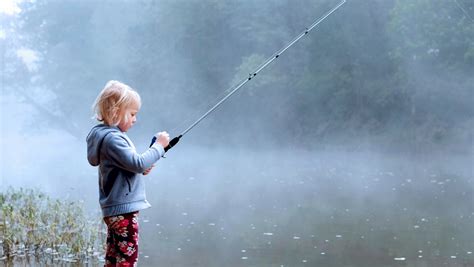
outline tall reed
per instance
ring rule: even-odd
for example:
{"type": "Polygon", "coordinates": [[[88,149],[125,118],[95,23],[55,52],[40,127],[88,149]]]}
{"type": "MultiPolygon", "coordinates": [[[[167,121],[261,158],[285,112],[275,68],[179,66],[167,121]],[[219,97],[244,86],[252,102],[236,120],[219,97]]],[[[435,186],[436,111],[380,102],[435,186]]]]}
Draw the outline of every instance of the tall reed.
{"type": "Polygon", "coordinates": [[[100,215],[94,216],[89,216],[85,214],[82,201],[64,201],[57,199],[53,199],[37,189],[14,188],[10,187],[4,192],[0,192],[0,261],[8,261],[25,259],[29,262],[33,256],[35,261],[46,262],[56,262],[60,261],[71,262],[86,262],[96,260],[104,253],[105,231],[100,215]]]}

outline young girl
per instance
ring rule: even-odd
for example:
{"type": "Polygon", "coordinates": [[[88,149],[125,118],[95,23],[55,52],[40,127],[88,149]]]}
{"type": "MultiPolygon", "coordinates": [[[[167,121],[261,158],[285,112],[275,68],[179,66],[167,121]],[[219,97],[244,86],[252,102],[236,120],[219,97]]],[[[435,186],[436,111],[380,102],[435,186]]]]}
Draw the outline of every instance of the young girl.
{"type": "Polygon", "coordinates": [[[137,92],[121,82],[115,81],[109,81],[98,96],[93,106],[95,113],[95,118],[102,123],[93,127],[87,137],[88,162],[93,166],[98,166],[99,186],[99,199],[104,221],[108,229],[105,260],[105,266],[136,266],[138,258],[138,212],[151,206],[146,199],[144,179],[140,174],[148,174],[154,165],[164,154],[164,149],[169,143],[169,135],[165,132],[160,132],[156,134],[157,141],[142,154],[138,154],[132,142],[125,133],[131,128],[136,121],[136,117],[141,105],[141,99],[137,92]]]}

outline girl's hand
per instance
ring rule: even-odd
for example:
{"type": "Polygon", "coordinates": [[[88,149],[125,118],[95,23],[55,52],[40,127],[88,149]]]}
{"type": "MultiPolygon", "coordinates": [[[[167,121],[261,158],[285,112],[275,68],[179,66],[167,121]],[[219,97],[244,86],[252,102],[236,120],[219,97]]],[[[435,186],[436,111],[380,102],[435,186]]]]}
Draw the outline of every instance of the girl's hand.
{"type": "Polygon", "coordinates": [[[169,134],[165,131],[161,132],[159,132],[154,136],[157,138],[156,142],[157,142],[163,146],[163,147],[167,147],[169,145],[170,137],[169,139],[169,134]]]}
{"type": "Polygon", "coordinates": [[[148,175],[151,171],[154,166],[155,168],[155,164],[153,164],[150,168],[146,169],[143,173],[143,175],[148,175]]]}

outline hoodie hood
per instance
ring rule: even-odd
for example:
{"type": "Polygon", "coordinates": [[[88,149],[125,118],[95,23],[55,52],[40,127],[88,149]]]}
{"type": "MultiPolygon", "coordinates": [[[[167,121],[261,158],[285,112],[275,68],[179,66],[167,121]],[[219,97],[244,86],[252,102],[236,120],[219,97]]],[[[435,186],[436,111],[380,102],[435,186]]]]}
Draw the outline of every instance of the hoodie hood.
{"type": "Polygon", "coordinates": [[[115,126],[109,126],[104,124],[100,124],[93,127],[86,138],[88,159],[89,163],[93,166],[98,166],[100,163],[100,151],[102,143],[106,135],[112,132],[120,132],[119,128],[115,126]]]}

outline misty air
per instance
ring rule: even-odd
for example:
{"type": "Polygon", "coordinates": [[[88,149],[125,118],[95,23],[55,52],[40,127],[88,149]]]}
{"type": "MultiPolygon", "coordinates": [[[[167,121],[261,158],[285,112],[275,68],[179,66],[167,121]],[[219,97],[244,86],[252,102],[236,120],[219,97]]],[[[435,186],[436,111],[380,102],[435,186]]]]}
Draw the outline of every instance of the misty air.
{"type": "Polygon", "coordinates": [[[474,266],[474,1],[470,0],[237,0],[89,1],[71,0],[1,0],[0,5],[1,88],[0,101],[0,266],[184,266],[369,267],[474,266]]]}

